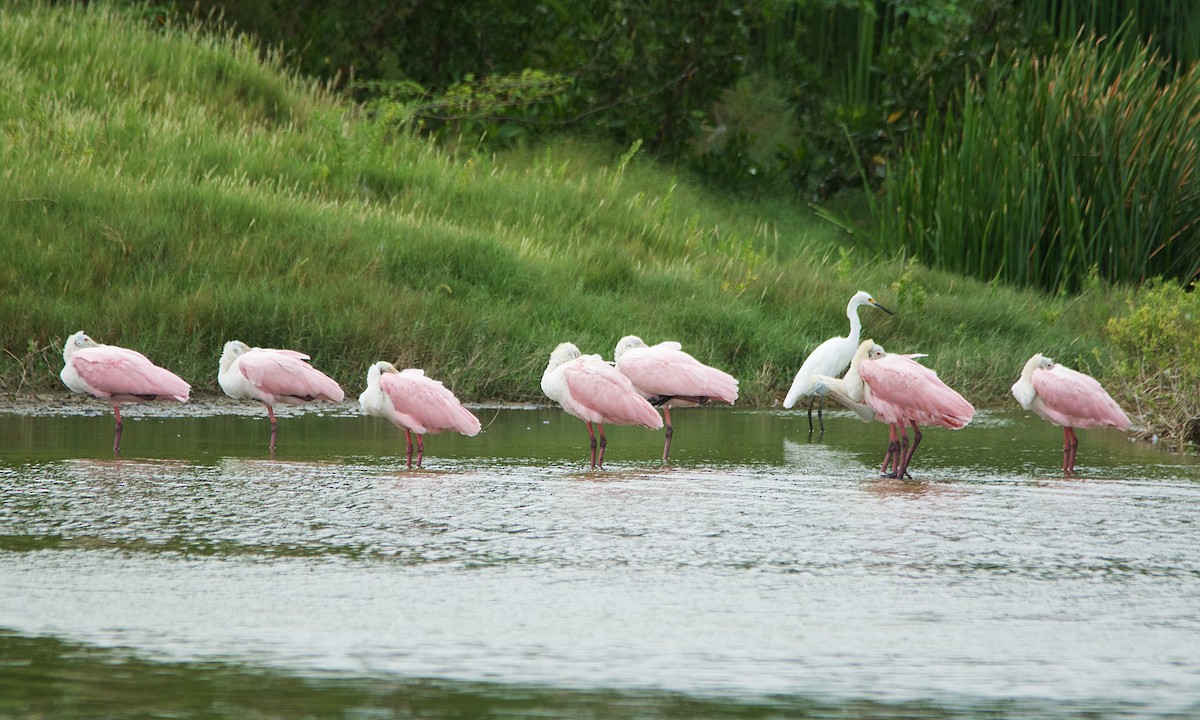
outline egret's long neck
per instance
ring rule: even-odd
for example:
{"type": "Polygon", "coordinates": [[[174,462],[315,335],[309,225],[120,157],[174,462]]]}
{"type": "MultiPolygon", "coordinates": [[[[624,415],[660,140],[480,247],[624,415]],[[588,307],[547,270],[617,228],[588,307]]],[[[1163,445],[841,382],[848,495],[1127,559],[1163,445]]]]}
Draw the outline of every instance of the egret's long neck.
{"type": "Polygon", "coordinates": [[[852,302],[847,307],[847,314],[850,325],[850,332],[848,336],[849,340],[857,347],[860,339],[861,329],[861,322],[858,315],[858,306],[852,302]]]}

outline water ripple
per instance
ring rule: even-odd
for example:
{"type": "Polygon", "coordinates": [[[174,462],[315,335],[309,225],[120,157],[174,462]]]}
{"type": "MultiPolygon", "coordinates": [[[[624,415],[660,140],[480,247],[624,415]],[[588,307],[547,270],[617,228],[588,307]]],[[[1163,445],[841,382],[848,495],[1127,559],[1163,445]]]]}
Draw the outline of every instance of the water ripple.
{"type": "MultiPolygon", "coordinates": [[[[876,434],[843,443],[774,438],[774,449],[740,462],[719,458],[671,468],[618,458],[606,472],[584,471],[579,462],[440,456],[430,471],[406,472],[401,458],[352,452],[318,460],[226,456],[151,460],[46,459],[0,466],[0,625],[27,634],[60,636],[174,660],[228,660],[310,672],[347,673],[371,677],[444,678],[758,697],[815,694],[893,702],[1076,702],[1123,708],[1186,709],[1200,693],[1200,533],[1196,532],[1200,487],[1192,464],[1133,463],[1117,448],[1109,461],[1092,442],[1093,477],[1068,479],[1026,469],[1047,450],[1033,444],[1002,467],[953,451],[961,435],[931,433],[916,482],[878,478],[876,434]]],[[[983,446],[1005,448],[1018,422],[995,417],[979,431],[983,446]]],[[[762,416],[748,414],[758,447],[764,447],[762,416]]]]}

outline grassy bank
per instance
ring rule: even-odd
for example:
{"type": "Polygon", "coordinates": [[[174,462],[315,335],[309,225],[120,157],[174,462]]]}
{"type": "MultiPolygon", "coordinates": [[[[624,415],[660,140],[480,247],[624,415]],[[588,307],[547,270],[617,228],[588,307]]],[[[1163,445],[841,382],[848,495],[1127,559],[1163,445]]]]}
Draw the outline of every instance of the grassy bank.
{"type": "Polygon", "coordinates": [[[1108,350],[1102,325],[1122,305],[1114,293],[1097,288],[1071,300],[1009,290],[846,249],[837,230],[798,206],[741,203],[708,194],[635,153],[567,141],[505,156],[453,155],[393,131],[264,61],[244,42],[158,27],[94,4],[86,9],[23,6],[0,13],[0,80],[9,97],[0,107],[0,198],[4,218],[0,244],[0,390],[30,392],[59,388],[61,343],[80,328],[99,340],[135,347],[190,380],[198,392],[214,392],[219,347],[227,339],[304,349],[351,393],[360,391],[368,364],[380,358],[423,368],[472,402],[540,400],[538,381],[550,350],[563,339],[609,357],[618,338],[632,332],[651,342],[675,338],[698,357],[737,374],[748,402],[769,404],[781,397],[805,354],[821,339],[846,332],[845,303],[861,287],[898,312],[895,318],[864,310],[867,332],[891,350],[929,352],[931,365],[979,405],[1008,403],[1008,389],[1028,355],[1040,351],[1086,369],[1108,350]]]}

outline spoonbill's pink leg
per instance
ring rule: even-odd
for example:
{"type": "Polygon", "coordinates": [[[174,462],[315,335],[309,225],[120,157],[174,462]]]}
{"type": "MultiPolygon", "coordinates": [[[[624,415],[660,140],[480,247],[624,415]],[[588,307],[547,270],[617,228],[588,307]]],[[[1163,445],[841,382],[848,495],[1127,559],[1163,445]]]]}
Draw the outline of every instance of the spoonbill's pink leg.
{"type": "Polygon", "coordinates": [[[897,472],[897,477],[901,478],[910,477],[907,472],[909,464],[923,436],[919,427],[915,421],[911,421],[914,432],[914,438],[912,444],[902,459],[902,466],[897,472]]]}
{"type": "Polygon", "coordinates": [[[405,431],[406,439],[406,468],[411,469],[412,465],[413,445],[410,430],[406,429],[405,431]]]}
{"type": "Polygon", "coordinates": [[[267,405],[270,422],[271,432],[269,448],[273,452],[276,448],[277,426],[276,418],[273,411],[273,407],[267,405]]]}
{"type": "Polygon", "coordinates": [[[665,421],[665,441],[662,459],[664,464],[668,463],[668,459],[669,451],[673,434],[673,426],[670,419],[669,412],[669,407],[664,406],[663,410],[665,421]]]}
{"type": "Polygon", "coordinates": [[[888,467],[893,465],[893,471],[899,449],[899,440],[895,424],[889,424],[889,440],[884,460],[881,469],[881,476],[889,476],[888,467]]]}
{"type": "Polygon", "coordinates": [[[1073,429],[1064,425],[1064,447],[1063,451],[1064,455],[1063,466],[1064,474],[1070,474],[1075,472],[1075,461],[1078,445],[1078,439],[1073,429]]]}
{"type": "Polygon", "coordinates": [[[599,437],[599,452],[597,460],[597,468],[603,470],[603,460],[607,442],[604,432],[603,423],[598,423],[599,437]]]}
{"type": "Polygon", "coordinates": [[[115,416],[115,430],[113,450],[114,450],[114,454],[119,454],[119,447],[121,439],[123,427],[123,422],[119,408],[119,405],[114,405],[113,407],[115,416]]]}
{"type": "Polygon", "coordinates": [[[417,460],[416,465],[418,469],[422,468],[423,450],[423,437],[421,434],[417,434],[417,460]]]}
{"type": "Polygon", "coordinates": [[[590,442],[590,469],[596,469],[597,445],[597,440],[593,429],[593,425],[590,421],[586,423],[589,434],[590,442]]]}

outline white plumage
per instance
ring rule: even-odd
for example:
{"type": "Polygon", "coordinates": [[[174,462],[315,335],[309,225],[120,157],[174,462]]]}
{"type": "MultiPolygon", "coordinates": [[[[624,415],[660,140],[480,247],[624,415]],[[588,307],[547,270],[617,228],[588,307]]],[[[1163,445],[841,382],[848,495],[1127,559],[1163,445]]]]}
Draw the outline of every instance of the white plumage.
{"type": "MultiPolygon", "coordinates": [[[[822,343],[808,356],[797,373],[790,389],[784,401],[784,407],[791,410],[801,398],[810,398],[808,410],[809,415],[810,433],[812,429],[812,411],[814,402],[819,398],[822,406],[824,401],[823,397],[814,392],[813,377],[817,375],[827,376],[836,378],[847,370],[859,345],[862,325],[858,313],[858,308],[864,305],[875,307],[891,315],[891,311],[878,304],[869,293],[860,290],[850,299],[846,310],[850,326],[849,334],[844,337],[834,337],[822,343]]],[[[818,408],[821,431],[824,432],[823,419],[818,408]]]]}

